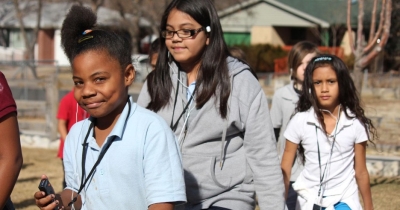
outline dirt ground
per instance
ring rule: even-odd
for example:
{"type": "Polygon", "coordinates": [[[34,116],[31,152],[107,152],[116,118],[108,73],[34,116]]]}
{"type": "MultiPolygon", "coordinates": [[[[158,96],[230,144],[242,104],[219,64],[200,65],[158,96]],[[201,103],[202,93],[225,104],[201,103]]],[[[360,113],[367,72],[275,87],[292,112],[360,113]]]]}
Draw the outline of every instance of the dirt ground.
{"type": "MultiPolygon", "coordinates": [[[[18,180],[11,197],[17,210],[27,210],[38,209],[34,203],[33,195],[38,189],[38,185],[42,174],[46,174],[53,185],[56,192],[60,192],[62,189],[62,178],[63,174],[62,169],[61,160],[56,157],[57,150],[30,148],[23,148],[24,163],[18,180]]],[[[400,210],[400,198],[398,194],[400,191],[400,177],[395,178],[373,177],[371,179],[371,186],[375,210],[400,210]]]]}
{"type": "Polygon", "coordinates": [[[33,194],[38,191],[38,187],[40,180],[41,174],[46,174],[53,186],[56,192],[60,192],[62,189],[62,183],[63,171],[61,159],[57,158],[57,150],[44,149],[34,148],[23,148],[23,153],[24,163],[21,171],[16,185],[11,196],[11,198],[14,204],[16,209],[26,210],[37,209],[33,198],[33,194]]]}

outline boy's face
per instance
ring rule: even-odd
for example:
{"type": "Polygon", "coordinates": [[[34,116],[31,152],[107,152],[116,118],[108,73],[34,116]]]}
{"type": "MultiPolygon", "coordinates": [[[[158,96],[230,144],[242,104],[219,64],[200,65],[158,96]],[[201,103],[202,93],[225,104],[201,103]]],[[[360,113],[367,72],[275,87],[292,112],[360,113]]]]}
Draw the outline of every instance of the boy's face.
{"type": "Polygon", "coordinates": [[[75,85],[74,92],[75,98],[80,106],[84,109],[92,116],[99,119],[100,118],[113,119],[121,113],[127,101],[127,92],[128,88],[132,83],[135,75],[134,70],[132,65],[128,65],[123,71],[117,59],[111,58],[106,51],[95,51],[91,50],[80,54],[75,57],[72,64],[73,74],[73,80],[75,85]]]}

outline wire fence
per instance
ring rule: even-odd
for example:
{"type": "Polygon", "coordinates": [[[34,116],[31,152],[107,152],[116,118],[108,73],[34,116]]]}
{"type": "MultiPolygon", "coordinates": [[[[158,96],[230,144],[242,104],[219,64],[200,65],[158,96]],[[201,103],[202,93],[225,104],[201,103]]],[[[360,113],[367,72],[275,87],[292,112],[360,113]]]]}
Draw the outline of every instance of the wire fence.
{"type": "Polygon", "coordinates": [[[41,135],[45,136],[52,140],[57,138],[57,125],[56,116],[59,100],[60,91],[59,86],[58,75],[60,71],[60,68],[57,61],[53,60],[0,60],[0,64],[1,70],[6,77],[14,98],[16,100],[21,133],[30,130],[40,130],[41,135]],[[43,119],[43,121],[37,120],[38,119],[43,119]]]}
{"type": "MultiPolygon", "coordinates": [[[[26,119],[39,118],[43,119],[43,125],[35,121],[27,121],[21,120],[20,126],[22,130],[41,130],[44,135],[52,140],[57,139],[57,124],[56,115],[60,98],[68,92],[72,88],[72,83],[70,72],[66,74],[63,68],[58,65],[57,61],[51,60],[19,61],[0,61],[0,65],[1,71],[5,74],[17,103],[19,119],[26,119]],[[71,85],[65,85],[68,81],[71,85]]],[[[400,99],[400,76],[397,72],[379,73],[372,74],[365,71],[364,74],[362,95],[380,99],[388,99],[396,101],[400,99]]],[[[271,101],[274,90],[290,82],[289,75],[276,75],[272,73],[257,74],[260,79],[260,84],[263,86],[269,102],[271,101]]],[[[380,115],[372,118],[383,127],[391,127],[399,125],[400,116],[391,114],[390,118],[380,115]]],[[[391,139],[395,146],[400,145],[400,141],[392,139],[400,134],[393,132],[384,132],[388,135],[383,139],[391,139]]],[[[140,83],[135,86],[137,92],[141,89],[140,83]]],[[[400,150],[397,146],[395,150],[400,150]]]]}

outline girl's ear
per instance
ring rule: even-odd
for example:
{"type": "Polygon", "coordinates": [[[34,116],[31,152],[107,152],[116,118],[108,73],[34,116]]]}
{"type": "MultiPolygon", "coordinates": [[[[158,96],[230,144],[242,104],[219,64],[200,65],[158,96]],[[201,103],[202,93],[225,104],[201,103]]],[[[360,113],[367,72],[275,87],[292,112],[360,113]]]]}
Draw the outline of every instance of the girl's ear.
{"type": "Polygon", "coordinates": [[[209,45],[209,38],[210,40],[209,35],[206,40],[206,45],[209,45]]]}
{"type": "Polygon", "coordinates": [[[124,79],[125,85],[126,87],[130,86],[133,82],[135,77],[135,70],[132,64],[131,64],[127,65],[127,66],[124,71],[124,79]]]}

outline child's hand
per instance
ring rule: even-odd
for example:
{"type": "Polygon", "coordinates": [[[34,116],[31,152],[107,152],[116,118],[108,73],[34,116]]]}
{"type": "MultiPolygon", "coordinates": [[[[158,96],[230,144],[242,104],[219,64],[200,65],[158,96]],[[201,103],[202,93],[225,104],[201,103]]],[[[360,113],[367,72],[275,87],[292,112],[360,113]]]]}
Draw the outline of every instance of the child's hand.
{"type": "MultiPolygon", "coordinates": [[[[55,199],[55,195],[53,194],[46,196],[45,197],[45,193],[42,191],[38,191],[36,192],[35,192],[34,196],[36,204],[41,210],[52,210],[56,208],[58,206],[59,202],[59,201],[55,199]]],[[[62,207],[58,209],[65,209],[62,207]]]]}
{"type": "MultiPolygon", "coordinates": [[[[64,209],[63,207],[59,208],[58,207],[59,202],[56,198],[55,200],[56,195],[54,194],[50,194],[46,196],[46,193],[43,191],[39,191],[35,192],[34,196],[36,204],[40,209],[44,210],[63,209],[64,209]]],[[[46,179],[48,179],[46,175],[42,175],[41,180],[46,179]]]]}

